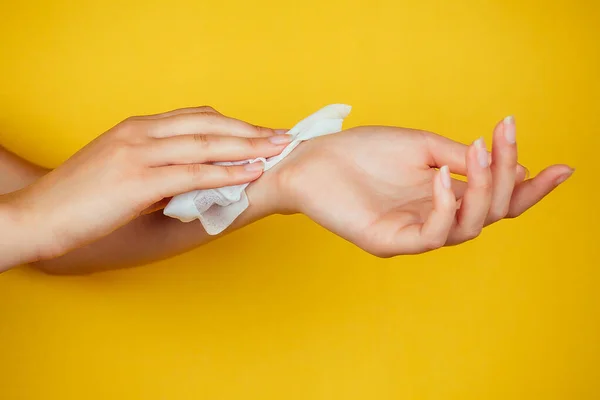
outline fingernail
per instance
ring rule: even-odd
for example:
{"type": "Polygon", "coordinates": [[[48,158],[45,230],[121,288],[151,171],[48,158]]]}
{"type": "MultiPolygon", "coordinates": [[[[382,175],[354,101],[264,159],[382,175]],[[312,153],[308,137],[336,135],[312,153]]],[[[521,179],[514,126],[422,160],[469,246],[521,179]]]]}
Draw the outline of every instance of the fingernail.
{"type": "Polygon", "coordinates": [[[451,185],[451,179],[450,175],[449,168],[448,166],[442,166],[440,169],[441,181],[444,188],[449,189],[450,189],[451,185]]]}
{"type": "Polygon", "coordinates": [[[264,170],[264,166],[263,162],[259,161],[256,162],[248,164],[245,165],[245,170],[253,172],[260,171],[264,170]]]}
{"type": "Polygon", "coordinates": [[[279,135],[284,134],[289,131],[286,129],[276,129],[275,128],[274,133],[279,135]]]}
{"type": "Polygon", "coordinates": [[[513,116],[506,116],[503,121],[504,125],[504,134],[505,138],[509,143],[514,144],[516,143],[516,130],[515,121],[513,116]]]}
{"type": "Polygon", "coordinates": [[[479,163],[482,168],[485,168],[489,166],[489,155],[486,148],[485,143],[483,138],[480,138],[475,141],[475,145],[477,149],[477,158],[479,163]]]}
{"type": "Polygon", "coordinates": [[[564,182],[573,174],[575,170],[573,169],[570,170],[570,171],[562,175],[555,181],[555,185],[557,185],[557,186],[564,182]]]}
{"type": "Polygon", "coordinates": [[[277,145],[284,144],[291,142],[293,138],[292,137],[291,135],[279,134],[281,135],[270,136],[268,139],[270,142],[277,145]]]}

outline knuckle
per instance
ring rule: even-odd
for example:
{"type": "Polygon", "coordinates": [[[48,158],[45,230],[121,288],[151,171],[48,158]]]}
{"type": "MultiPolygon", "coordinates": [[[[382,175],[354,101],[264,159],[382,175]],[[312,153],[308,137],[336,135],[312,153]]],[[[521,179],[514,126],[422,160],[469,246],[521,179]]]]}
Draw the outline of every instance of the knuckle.
{"type": "Polygon", "coordinates": [[[195,177],[200,176],[203,174],[203,165],[201,164],[189,164],[187,167],[187,172],[191,175],[195,177]]]}
{"type": "Polygon", "coordinates": [[[200,115],[203,118],[210,124],[216,124],[222,121],[228,117],[226,117],[218,113],[208,112],[201,112],[200,115]]]}
{"type": "Polygon", "coordinates": [[[516,211],[509,210],[505,216],[504,218],[511,219],[518,217],[522,214],[522,212],[515,210],[516,211]]]}
{"type": "Polygon", "coordinates": [[[517,160],[518,162],[518,157],[516,151],[511,151],[509,152],[502,152],[501,156],[497,157],[496,160],[494,160],[496,164],[500,167],[507,168],[514,168],[518,165],[517,160]]]}
{"type": "Polygon", "coordinates": [[[208,135],[204,134],[193,134],[192,137],[195,143],[204,148],[209,147],[210,143],[210,139],[208,135]]]}
{"type": "Polygon", "coordinates": [[[207,105],[202,105],[204,106],[197,107],[198,112],[211,113],[218,113],[218,111],[212,107],[207,105]]]}
{"type": "Polygon", "coordinates": [[[261,147],[262,141],[256,138],[248,138],[247,141],[248,144],[251,149],[257,149],[261,147]]]}
{"type": "Polygon", "coordinates": [[[130,140],[134,140],[138,135],[139,137],[144,130],[144,121],[136,117],[129,117],[117,125],[114,129],[114,136],[120,139],[130,140]]]}
{"type": "Polygon", "coordinates": [[[462,237],[465,241],[469,241],[472,240],[476,238],[481,234],[482,228],[470,228],[472,229],[465,230],[462,235],[462,237]]]}
{"type": "Polygon", "coordinates": [[[503,207],[492,209],[489,214],[487,219],[491,222],[496,222],[503,219],[507,216],[509,211],[509,207],[507,206],[503,206],[503,207]]]}
{"type": "Polygon", "coordinates": [[[506,156],[508,157],[500,158],[498,159],[497,163],[500,168],[508,170],[512,172],[514,170],[516,174],[516,166],[518,165],[516,156],[506,156]]]}
{"type": "Polygon", "coordinates": [[[254,128],[259,136],[261,137],[265,137],[273,135],[273,133],[274,133],[272,129],[260,126],[254,126],[254,128]]]}
{"type": "Polygon", "coordinates": [[[388,251],[387,251],[380,249],[374,249],[376,250],[371,250],[370,253],[378,258],[383,259],[388,259],[394,257],[394,254],[388,251]]]}
{"type": "Polygon", "coordinates": [[[499,221],[503,219],[505,217],[501,215],[499,215],[499,213],[494,212],[490,212],[487,217],[486,222],[487,224],[491,224],[499,221]]]}
{"type": "Polygon", "coordinates": [[[478,189],[481,191],[486,192],[491,192],[493,188],[493,186],[492,182],[490,179],[486,179],[486,180],[482,182],[478,185],[478,189]]]}
{"type": "Polygon", "coordinates": [[[137,117],[129,117],[124,120],[118,125],[119,129],[119,130],[124,131],[130,132],[136,130],[140,123],[140,119],[137,117]]]}
{"type": "Polygon", "coordinates": [[[394,257],[395,253],[389,249],[392,246],[384,245],[380,243],[373,243],[372,238],[369,240],[364,240],[363,246],[359,246],[369,253],[380,259],[388,259],[394,257]]]}
{"type": "Polygon", "coordinates": [[[440,248],[444,246],[446,242],[446,238],[440,235],[436,235],[438,236],[432,236],[426,239],[426,249],[429,250],[435,250],[440,248]]]}
{"type": "Polygon", "coordinates": [[[380,259],[389,259],[399,254],[398,244],[393,236],[391,236],[386,233],[376,230],[372,230],[368,232],[364,231],[359,234],[356,240],[356,243],[359,247],[380,259]]]}
{"type": "Polygon", "coordinates": [[[234,180],[239,174],[239,167],[231,166],[225,168],[226,177],[229,179],[234,180]]]}

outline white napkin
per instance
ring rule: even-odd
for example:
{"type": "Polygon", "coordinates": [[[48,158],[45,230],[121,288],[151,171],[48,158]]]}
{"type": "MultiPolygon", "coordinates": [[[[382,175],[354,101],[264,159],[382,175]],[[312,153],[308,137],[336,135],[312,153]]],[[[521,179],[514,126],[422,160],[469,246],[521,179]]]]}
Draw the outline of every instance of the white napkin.
{"type": "MultiPolygon", "coordinates": [[[[219,234],[229,226],[250,205],[244,189],[249,185],[248,184],[194,191],[173,197],[164,210],[164,215],[178,219],[183,222],[188,222],[199,219],[207,233],[211,235],[219,234]]],[[[264,170],[267,171],[289,154],[301,142],[316,137],[339,132],[342,128],[343,121],[351,111],[351,107],[343,104],[333,104],[325,107],[296,124],[288,133],[294,140],[278,155],[267,159],[263,158],[234,162],[222,162],[214,164],[221,165],[238,165],[262,161],[264,165],[264,170]]]]}

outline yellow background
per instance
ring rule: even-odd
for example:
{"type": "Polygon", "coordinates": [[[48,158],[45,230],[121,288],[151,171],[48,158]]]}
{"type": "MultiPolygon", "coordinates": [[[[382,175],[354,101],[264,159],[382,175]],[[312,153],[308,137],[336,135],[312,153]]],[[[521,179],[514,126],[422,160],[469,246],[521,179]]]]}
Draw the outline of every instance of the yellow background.
{"type": "Polygon", "coordinates": [[[509,113],[517,117],[521,161],[535,173],[548,164],[565,162],[579,169],[568,183],[523,217],[491,227],[475,242],[421,256],[379,260],[326,232],[302,216],[270,218],[198,250],[167,261],[140,268],[85,277],[51,277],[23,267],[0,276],[0,399],[600,399],[600,285],[598,191],[600,4],[593,0],[449,1],[385,0],[285,1],[96,1],[5,1],[0,10],[0,142],[34,162],[53,167],[103,131],[129,115],[159,112],[184,106],[211,104],[225,113],[265,125],[285,128],[325,104],[344,101],[355,107],[346,125],[389,124],[429,129],[466,142],[483,135],[489,140],[494,123],[509,113]]]}

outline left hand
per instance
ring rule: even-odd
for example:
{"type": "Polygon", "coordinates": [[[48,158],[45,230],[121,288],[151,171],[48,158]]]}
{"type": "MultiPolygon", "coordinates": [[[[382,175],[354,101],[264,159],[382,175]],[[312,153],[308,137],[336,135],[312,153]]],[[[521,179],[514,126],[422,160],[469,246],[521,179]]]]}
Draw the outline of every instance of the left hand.
{"type": "Polygon", "coordinates": [[[525,181],[526,170],[517,163],[517,151],[514,119],[508,118],[495,127],[491,158],[482,138],[467,146],[429,132],[390,127],[359,127],[336,134],[317,138],[301,145],[275,168],[282,194],[279,212],[285,213],[302,212],[322,226],[375,255],[382,257],[426,252],[443,246],[459,244],[477,237],[484,227],[505,218],[517,217],[538,202],[572,174],[573,170],[565,165],[552,165],[533,178],[525,181]],[[467,182],[450,178],[450,172],[467,176],[467,182]]]}
{"type": "Polygon", "coordinates": [[[212,164],[219,161],[241,160],[278,155],[292,139],[287,135],[276,135],[273,130],[258,127],[219,114],[207,107],[174,110],[163,114],[129,118],[113,127],[80,150],[61,165],[26,187],[0,198],[0,271],[21,263],[55,258],[105,237],[136,219],[142,214],[159,206],[163,200],[188,191],[249,183],[261,176],[264,168],[261,164],[235,165],[228,166],[212,164]]]}

